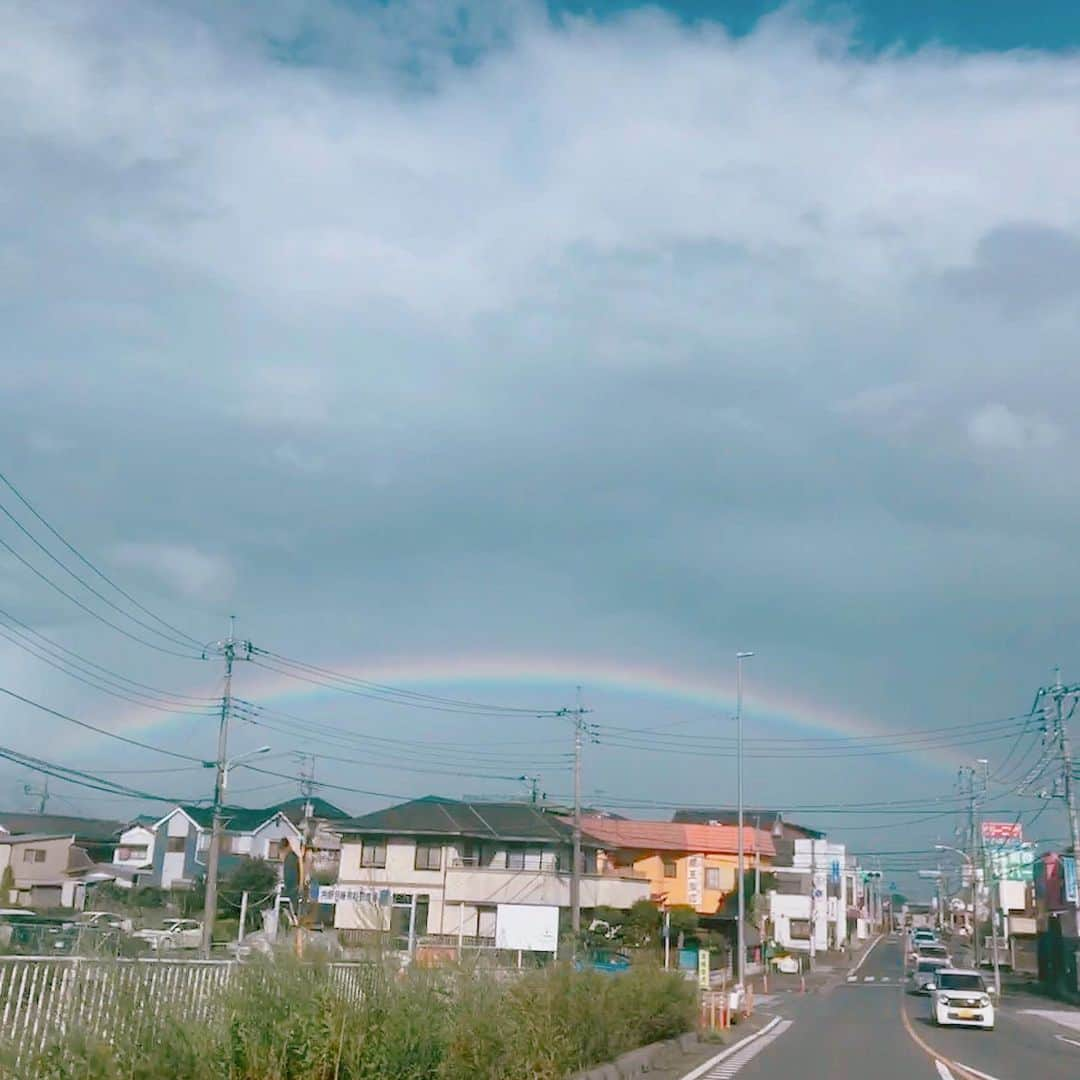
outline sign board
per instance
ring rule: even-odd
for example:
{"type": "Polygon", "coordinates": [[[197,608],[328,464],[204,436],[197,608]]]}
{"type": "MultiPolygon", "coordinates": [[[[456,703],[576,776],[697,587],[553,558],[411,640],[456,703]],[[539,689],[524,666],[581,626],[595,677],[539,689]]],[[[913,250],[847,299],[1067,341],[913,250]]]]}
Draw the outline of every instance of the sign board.
{"type": "Polygon", "coordinates": [[[710,955],[708,949],[700,949],[698,953],[698,984],[699,988],[706,990],[710,988],[710,955]]]}
{"type": "Polygon", "coordinates": [[[699,854],[690,856],[687,860],[687,901],[690,906],[697,907],[702,903],[704,856],[699,854]]]}
{"type": "Polygon", "coordinates": [[[1077,861],[1074,856],[1062,856],[1062,863],[1064,882],[1064,897],[1066,901],[1075,904],[1080,903],[1080,892],[1078,888],[1077,861]]]}
{"type": "Polygon", "coordinates": [[[984,841],[989,844],[1018,843],[1022,842],[1022,825],[1018,822],[993,822],[983,821],[981,825],[981,834],[984,841]]]}
{"type": "Polygon", "coordinates": [[[312,882],[311,889],[311,900],[320,904],[335,905],[339,903],[353,903],[389,907],[392,901],[392,895],[389,889],[379,889],[368,886],[340,885],[320,885],[312,882]]]}
{"type": "Polygon", "coordinates": [[[558,906],[498,904],[496,914],[495,945],[500,949],[556,953],[558,949],[559,923],[559,910],[558,906]]]}
{"type": "Polygon", "coordinates": [[[1034,873],[1035,849],[1033,844],[1019,844],[994,847],[988,847],[987,854],[993,877],[999,881],[1032,881],[1034,873]]]}
{"type": "Polygon", "coordinates": [[[830,867],[830,882],[833,884],[839,884],[841,876],[841,869],[839,860],[832,860],[830,867]]]}

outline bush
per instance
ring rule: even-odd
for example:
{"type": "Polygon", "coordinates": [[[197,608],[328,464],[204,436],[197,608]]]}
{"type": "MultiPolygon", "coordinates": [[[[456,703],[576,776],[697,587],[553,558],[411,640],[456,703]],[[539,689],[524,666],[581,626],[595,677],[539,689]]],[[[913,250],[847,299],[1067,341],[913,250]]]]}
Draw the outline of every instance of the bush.
{"type": "Polygon", "coordinates": [[[681,1033],[694,1025],[694,990],[683,978],[646,965],[616,976],[576,971],[568,965],[553,965],[508,983],[474,969],[411,970],[400,978],[372,964],[369,983],[359,1000],[349,1001],[337,992],[325,967],[281,961],[241,966],[206,1020],[194,1025],[134,1003],[120,1012],[145,1025],[109,1043],[96,1034],[75,1030],[18,1069],[20,1080],[352,1080],[555,1080],[644,1044],[681,1033]]]}

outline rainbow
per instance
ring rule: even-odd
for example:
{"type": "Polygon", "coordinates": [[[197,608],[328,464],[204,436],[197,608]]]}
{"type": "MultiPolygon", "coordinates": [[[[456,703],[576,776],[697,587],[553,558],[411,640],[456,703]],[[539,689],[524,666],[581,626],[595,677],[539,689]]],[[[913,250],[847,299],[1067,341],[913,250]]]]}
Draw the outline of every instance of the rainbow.
{"type": "MultiPolygon", "coordinates": [[[[470,699],[540,709],[572,705],[576,685],[583,686],[587,706],[591,694],[690,705],[728,717],[735,711],[734,677],[727,681],[647,665],[590,658],[502,654],[477,656],[401,658],[397,657],[331,664],[326,666],[348,677],[418,690],[435,688],[444,693],[451,688],[468,687],[470,699]],[[538,703],[528,692],[542,691],[550,700],[538,703]],[[478,693],[479,688],[500,693],[478,693]]],[[[765,688],[747,672],[743,708],[746,719],[823,735],[842,737],[883,735],[891,732],[866,718],[765,688]]],[[[338,692],[257,667],[237,664],[233,689],[237,696],[284,709],[301,707],[305,703],[343,698],[338,692]]],[[[121,714],[119,728],[144,730],[170,722],[162,713],[137,708],[121,714]]],[[[597,719],[618,723],[609,716],[597,719]]],[[[661,718],[656,726],[665,727],[661,718]]]]}

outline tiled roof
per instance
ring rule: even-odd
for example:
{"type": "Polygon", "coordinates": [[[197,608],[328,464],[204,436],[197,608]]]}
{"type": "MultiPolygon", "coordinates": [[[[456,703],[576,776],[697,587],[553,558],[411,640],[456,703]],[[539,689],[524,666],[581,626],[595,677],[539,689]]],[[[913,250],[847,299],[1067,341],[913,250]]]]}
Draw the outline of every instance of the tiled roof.
{"type": "MultiPolygon", "coordinates": [[[[583,830],[605,846],[622,850],[687,852],[691,853],[736,854],[738,847],[738,828],[725,825],[692,825],[662,821],[619,820],[603,817],[585,817],[583,821],[583,830]]],[[[744,826],[743,838],[744,850],[748,855],[757,852],[770,857],[776,853],[773,838],[767,831],[744,826]]]]}
{"type": "MultiPolygon", "coordinates": [[[[440,836],[463,836],[472,838],[529,841],[569,842],[572,836],[572,828],[566,820],[535,805],[524,803],[496,803],[466,802],[428,796],[334,824],[334,829],[343,835],[358,834],[440,836]]],[[[586,838],[585,843],[589,848],[597,845],[586,838]]]]}

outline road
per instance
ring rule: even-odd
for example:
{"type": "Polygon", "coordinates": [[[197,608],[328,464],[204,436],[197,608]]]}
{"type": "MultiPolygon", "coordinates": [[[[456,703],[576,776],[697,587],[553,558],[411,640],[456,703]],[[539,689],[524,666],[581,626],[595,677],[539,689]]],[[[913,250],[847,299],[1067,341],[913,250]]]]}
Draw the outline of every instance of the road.
{"type": "Polygon", "coordinates": [[[782,1018],[758,1044],[750,1043],[700,1075],[696,1080],[818,1080],[871,1077],[875,1080],[1065,1080],[1080,1078],[1080,1014],[1033,1003],[1032,998],[1007,999],[998,1011],[996,1030],[940,1029],[930,1025],[928,999],[906,993],[901,938],[884,938],[870,953],[853,977],[840,970],[828,986],[814,993],[777,995],[760,1003],[761,1011],[782,1018]]]}

